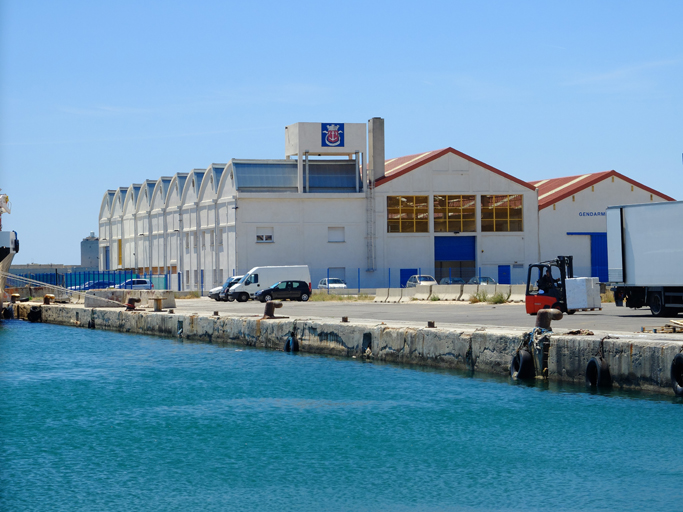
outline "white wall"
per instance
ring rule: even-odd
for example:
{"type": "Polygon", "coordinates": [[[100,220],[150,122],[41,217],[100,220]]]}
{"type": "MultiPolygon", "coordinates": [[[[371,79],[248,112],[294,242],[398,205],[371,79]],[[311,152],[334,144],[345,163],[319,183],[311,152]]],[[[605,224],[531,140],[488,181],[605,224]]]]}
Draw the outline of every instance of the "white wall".
{"type": "MultiPolygon", "coordinates": [[[[326,276],[328,267],[344,267],[355,276],[358,268],[366,269],[365,246],[365,194],[271,194],[239,193],[237,200],[235,234],[237,244],[235,274],[242,274],[256,266],[309,264],[313,285],[326,276]],[[328,227],[344,227],[344,242],[328,242],[328,227]],[[273,243],[256,242],[257,229],[271,229],[273,234],[273,243]]],[[[228,273],[232,274],[232,268],[228,268],[228,273]]]]}

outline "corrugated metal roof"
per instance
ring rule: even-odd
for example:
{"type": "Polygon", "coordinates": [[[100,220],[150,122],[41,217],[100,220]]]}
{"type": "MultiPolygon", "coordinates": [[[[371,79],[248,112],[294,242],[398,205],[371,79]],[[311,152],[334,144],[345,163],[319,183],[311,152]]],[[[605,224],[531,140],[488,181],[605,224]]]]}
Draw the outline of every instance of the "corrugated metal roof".
{"type": "Polygon", "coordinates": [[[670,197],[625,176],[613,170],[609,171],[542,180],[528,182],[538,190],[539,198],[539,211],[597,183],[611,177],[616,177],[652,194],[669,201],[675,200],[670,197]]]}
{"type": "Polygon", "coordinates": [[[380,186],[392,180],[447,154],[453,154],[473,163],[520,185],[535,191],[535,187],[517,178],[450,147],[442,149],[390,159],[385,161],[385,176],[375,181],[375,187],[380,186]]]}

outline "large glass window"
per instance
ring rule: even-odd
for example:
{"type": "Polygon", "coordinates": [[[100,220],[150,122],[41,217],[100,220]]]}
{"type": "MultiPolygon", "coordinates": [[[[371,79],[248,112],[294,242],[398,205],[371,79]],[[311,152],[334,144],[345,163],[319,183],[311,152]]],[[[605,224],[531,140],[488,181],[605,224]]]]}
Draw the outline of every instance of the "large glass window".
{"type": "Polygon", "coordinates": [[[387,232],[391,233],[398,232],[405,233],[416,232],[425,233],[429,231],[429,201],[428,196],[387,196],[387,232]]]}
{"type": "Polygon", "coordinates": [[[519,232],[523,231],[523,195],[481,195],[481,228],[482,232],[519,232]]]}
{"type": "Polygon", "coordinates": [[[434,195],[434,232],[472,232],[476,231],[476,203],[475,196],[471,195],[434,195]]]}

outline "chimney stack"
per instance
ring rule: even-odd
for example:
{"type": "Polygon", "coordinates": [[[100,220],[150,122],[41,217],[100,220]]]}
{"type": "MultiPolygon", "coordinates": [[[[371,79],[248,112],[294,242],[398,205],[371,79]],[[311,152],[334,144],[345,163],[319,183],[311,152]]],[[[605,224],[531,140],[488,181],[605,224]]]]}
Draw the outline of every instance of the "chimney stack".
{"type": "Polygon", "coordinates": [[[371,172],[370,178],[373,183],[385,175],[385,164],[384,119],[379,117],[374,117],[368,121],[369,155],[369,169],[371,172]]]}

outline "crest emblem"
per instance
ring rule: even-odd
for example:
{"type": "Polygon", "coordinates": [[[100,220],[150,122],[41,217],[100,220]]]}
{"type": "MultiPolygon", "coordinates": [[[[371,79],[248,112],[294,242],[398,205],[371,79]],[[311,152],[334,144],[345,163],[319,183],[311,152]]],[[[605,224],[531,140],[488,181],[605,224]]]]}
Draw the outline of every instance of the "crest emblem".
{"type": "Polygon", "coordinates": [[[322,136],[322,146],[333,147],[344,147],[344,141],[343,137],[344,127],[343,123],[341,124],[324,124],[324,122],[321,126],[322,136]]]}

